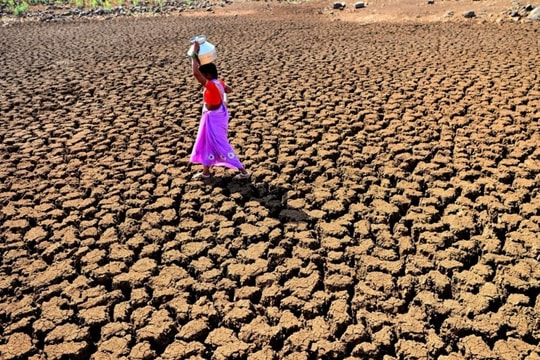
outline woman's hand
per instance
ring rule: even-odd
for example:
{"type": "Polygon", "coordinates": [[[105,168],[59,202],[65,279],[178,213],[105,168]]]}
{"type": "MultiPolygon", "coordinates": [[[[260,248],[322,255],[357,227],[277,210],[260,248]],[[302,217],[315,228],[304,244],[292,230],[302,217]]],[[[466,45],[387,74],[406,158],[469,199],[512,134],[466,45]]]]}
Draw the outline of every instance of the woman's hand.
{"type": "Polygon", "coordinates": [[[195,41],[193,44],[193,49],[194,53],[198,55],[200,49],[200,45],[198,41],[195,41]]]}

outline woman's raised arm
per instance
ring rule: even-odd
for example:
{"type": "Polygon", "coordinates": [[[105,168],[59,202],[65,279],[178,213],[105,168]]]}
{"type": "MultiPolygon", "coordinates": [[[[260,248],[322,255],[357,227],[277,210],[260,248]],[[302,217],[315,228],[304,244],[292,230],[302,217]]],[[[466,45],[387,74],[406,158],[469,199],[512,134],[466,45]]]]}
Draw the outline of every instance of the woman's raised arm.
{"type": "Polygon", "coordinates": [[[201,84],[201,85],[205,86],[206,84],[207,79],[206,78],[199,70],[200,63],[198,57],[198,53],[200,49],[200,45],[196,40],[194,43],[193,54],[191,55],[192,61],[192,71],[193,75],[201,84]]]}

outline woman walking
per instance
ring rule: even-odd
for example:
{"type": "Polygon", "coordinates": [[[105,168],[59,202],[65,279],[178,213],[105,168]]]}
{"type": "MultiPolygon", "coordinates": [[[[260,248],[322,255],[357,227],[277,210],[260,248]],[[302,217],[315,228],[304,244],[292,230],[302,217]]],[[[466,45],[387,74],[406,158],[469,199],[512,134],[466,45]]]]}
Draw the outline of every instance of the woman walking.
{"type": "Polygon", "coordinates": [[[199,43],[195,40],[193,49],[192,62],[192,69],[193,75],[204,88],[203,97],[203,109],[197,136],[190,159],[190,163],[198,163],[203,165],[203,171],[195,175],[193,179],[197,180],[209,178],[212,174],[210,170],[212,166],[222,166],[232,169],[236,169],[240,172],[233,178],[238,180],[249,179],[251,174],[246,171],[233,149],[228,140],[228,131],[229,115],[226,103],[226,93],[232,92],[232,88],[227,85],[222,81],[218,79],[218,74],[217,67],[212,63],[201,65],[198,58],[198,54],[200,47],[199,43]]]}

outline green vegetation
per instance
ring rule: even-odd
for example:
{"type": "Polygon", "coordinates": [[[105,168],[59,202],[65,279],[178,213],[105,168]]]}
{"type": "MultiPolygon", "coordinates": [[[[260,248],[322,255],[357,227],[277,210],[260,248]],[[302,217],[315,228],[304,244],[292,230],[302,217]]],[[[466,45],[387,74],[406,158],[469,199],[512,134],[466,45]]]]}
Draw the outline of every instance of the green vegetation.
{"type": "Polygon", "coordinates": [[[18,16],[22,16],[29,11],[30,7],[30,5],[24,0],[0,0],[0,8],[6,8],[6,9],[11,11],[14,15],[18,16]]]}
{"type": "MultiPolygon", "coordinates": [[[[93,9],[102,8],[106,10],[110,10],[118,6],[132,6],[137,7],[143,5],[159,7],[160,11],[164,9],[167,0],[0,0],[0,7],[17,16],[23,16],[30,11],[32,7],[60,5],[75,7],[82,9],[93,9]]],[[[186,6],[191,6],[195,0],[183,0],[183,4],[186,6]]]]}
{"type": "Polygon", "coordinates": [[[29,8],[29,4],[27,2],[23,1],[16,6],[14,7],[13,12],[16,16],[21,16],[28,12],[29,8]]]}

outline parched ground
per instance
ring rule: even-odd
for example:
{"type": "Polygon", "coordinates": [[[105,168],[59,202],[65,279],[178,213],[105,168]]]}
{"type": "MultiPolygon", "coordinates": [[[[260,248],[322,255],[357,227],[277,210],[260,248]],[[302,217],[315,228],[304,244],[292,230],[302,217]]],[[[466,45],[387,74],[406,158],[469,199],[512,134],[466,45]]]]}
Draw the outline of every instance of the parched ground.
{"type": "MultiPolygon", "coordinates": [[[[361,20],[350,7],[340,12],[331,9],[333,3],[285,4],[265,2],[233,5],[220,10],[170,16],[10,24],[0,29],[0,359],[513,359],[540,359],[540,120],[540,25],[488,20],[489,15],[468,21],[403,21],[387,14],[385,21],[361,20]],[[202,32],[218,47],[221,76],[236,89],[230,97],[230,139],[253,176],[250,182],[233,182],[231,171],[219,170],[208,182],[189,181],[199,167],[187,164],[200,113],[200,91],[190,74],[187,39],[202,32]]],[[[431,16],[445,15],[447,9],[432,7],[431,16]]],[[[473,2],[458,11],[489,4],[473,2]]]]}

